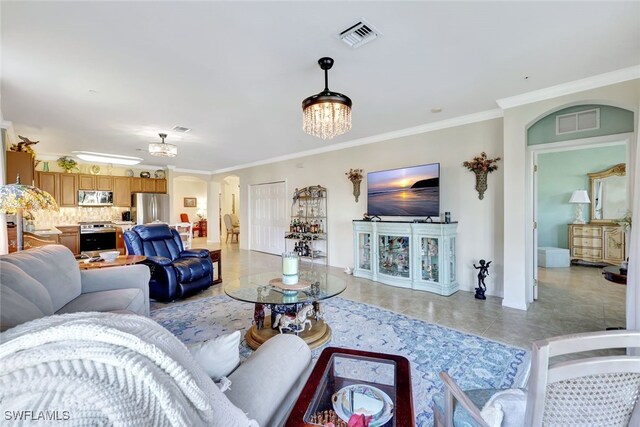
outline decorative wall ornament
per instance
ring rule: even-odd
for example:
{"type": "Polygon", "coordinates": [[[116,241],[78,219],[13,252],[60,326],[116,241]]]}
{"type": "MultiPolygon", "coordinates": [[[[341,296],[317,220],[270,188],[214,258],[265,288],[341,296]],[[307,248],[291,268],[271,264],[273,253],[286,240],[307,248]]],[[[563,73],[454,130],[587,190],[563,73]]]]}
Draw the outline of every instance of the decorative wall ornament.
{"type": "Polygon", "coordinates": [[[353,194],[355,198],[356,204],[359,198],[360,192],[360,186],[363,176],[363,169],[350,169],[349,172],[344,173],[352,183],[353,189],[353,194]]]}
{"type": "Polygon", "coordinates": [[[463,166],[476,174],[476,186],[475,188],[479,195],[480,200],[484,199],[484,194],[487,189],[487,174],[492,172],[498,169],[497,162],[501,160],[501,158],[497,157],[493,159],[489,159],[486,154],[486,152],[482,152],[479,156],[474,157],[471,161],[467,161],[463,162],[463,166]]]}

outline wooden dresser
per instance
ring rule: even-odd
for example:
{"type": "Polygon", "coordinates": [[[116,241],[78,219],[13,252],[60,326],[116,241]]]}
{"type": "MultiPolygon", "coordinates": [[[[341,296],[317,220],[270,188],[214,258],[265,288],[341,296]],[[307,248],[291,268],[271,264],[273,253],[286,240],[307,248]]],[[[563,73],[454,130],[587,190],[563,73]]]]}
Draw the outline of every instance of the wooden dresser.
{"type": "Polygon", "coordinates": [[[607,263],[615,265],[619,265],[626,257],[625,250],[625,234],[620,226],[614,223],[609,224],[569,224],[569,246],[571,259],[597,263],[607,263]]]}

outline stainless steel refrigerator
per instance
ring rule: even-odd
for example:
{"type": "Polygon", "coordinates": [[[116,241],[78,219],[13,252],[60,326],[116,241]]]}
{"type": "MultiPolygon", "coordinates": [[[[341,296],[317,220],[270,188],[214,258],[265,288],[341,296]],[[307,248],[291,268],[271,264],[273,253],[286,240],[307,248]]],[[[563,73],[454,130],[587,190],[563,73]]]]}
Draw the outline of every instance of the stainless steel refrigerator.
{"type": "Polygon", "coordinates": [[[160,223],[165,223],[169,224],[170,216],[170,196],[166,194],[138,193],[132,193],[132,207],[131,211],[132,215],[132,219],[137,224],[160,223]]]}

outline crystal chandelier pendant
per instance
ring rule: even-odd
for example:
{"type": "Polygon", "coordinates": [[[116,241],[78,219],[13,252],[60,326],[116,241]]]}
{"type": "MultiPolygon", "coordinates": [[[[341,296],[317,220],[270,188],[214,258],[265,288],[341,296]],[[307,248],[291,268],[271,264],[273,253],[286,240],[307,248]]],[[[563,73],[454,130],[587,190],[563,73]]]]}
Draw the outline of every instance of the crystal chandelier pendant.
{"type": "Polygon", "coordinates": [[[167,134],[161,133],[159,135],[162,140],[162,143],[151,143],[148,148],[151,155],[162,157],[177,157],[177,146],[172,144],[165,143],[165,139],[167,136],[167,134]]]}
{"type": "Polygon", "coordinates": [[[302,102],[303,114],[303,130],[309,134],[326,140],[345,133],[351,130],[351,110],[352,102],[350,98],[345,95],[335,92],[331,92],[328,88],[328,70],[332,67],[334,62],[332,58],[324,57],[319,60],[318,63],[325,73],[325,89],[321,93],[308,97],[302,102]]]}

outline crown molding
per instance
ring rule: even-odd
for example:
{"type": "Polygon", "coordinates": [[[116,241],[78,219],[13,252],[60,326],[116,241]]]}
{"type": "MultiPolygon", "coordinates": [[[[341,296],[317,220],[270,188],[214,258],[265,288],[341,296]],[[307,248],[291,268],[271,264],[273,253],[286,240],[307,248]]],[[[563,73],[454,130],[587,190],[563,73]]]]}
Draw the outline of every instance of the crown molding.
{"type": "Polygon", "coordinates": [[[640,78],[640,65],[630,67],[562,84],[510,97],[499,99],[496,101],[502,110],[515,107],[571,94],[622,82],[640,78]]]}
{"type": "Polygon", "coordinates": [[[503,111],[500,109],[493,109],[481,112],[421,125],[380,134],[319,148],[281,156],[212,171],[212,174],[226,173],[248,168],[324,153],[390,140],[459,126],[503,117],[503,111]]]}
{"type": "Polygon", "coordinates": [[[205,175],[209,176],[212,175],[212,171],[204,170],[196,170],[184,168],[179,168],[175,167],[171,170],[174,172],[181,173],[189,173],[194,174],[205,175]]]}

